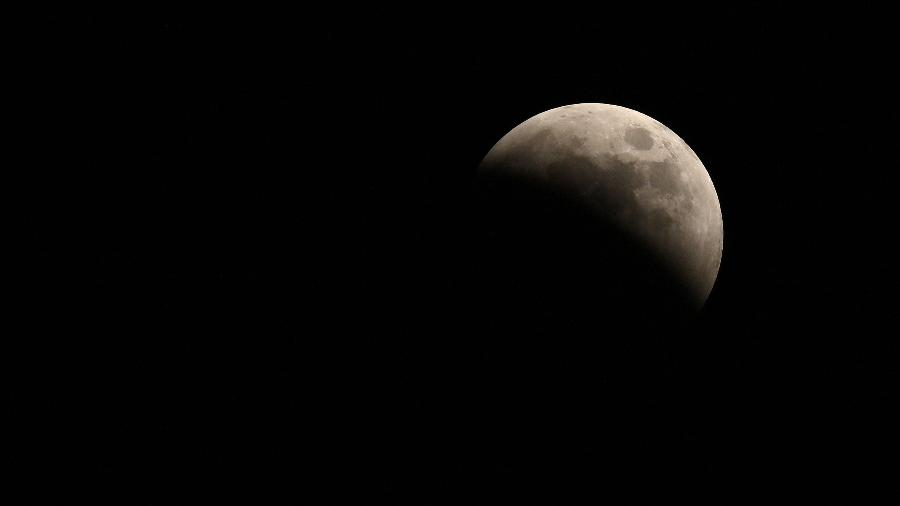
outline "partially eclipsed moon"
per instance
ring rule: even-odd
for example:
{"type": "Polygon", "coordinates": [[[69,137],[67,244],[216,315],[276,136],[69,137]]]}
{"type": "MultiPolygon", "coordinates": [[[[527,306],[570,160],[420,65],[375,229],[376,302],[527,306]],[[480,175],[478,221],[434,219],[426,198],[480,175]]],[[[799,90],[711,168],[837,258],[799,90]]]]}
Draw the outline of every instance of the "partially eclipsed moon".
{"type": "Polygon", "coordinates": [[[507,256],[536,254],[517,270],[526,279],[530,269],[549,270],[544,277],[593,275],[593,271],[608,271],[591,279],[595,285],[617,283],[617,287],[606,287],[607,299],[615,298],[615,289],[623,293],[637,285],[642,286],[627,304],[641,304],[641,297],[654,298],[658,285],[674,286],[687,306],[696,309],[704,304],[717,277],[723,246],[723,224],[719,200],[709,175],[694,151],[678,136],[658,121],[633,110],[608,104],[586,103],[556,108],[534,116],[513,129],[492,148],[478,168],[482,200],[491,214],[490,234],[501,234],[517,229],[518,252],[507,252],[507,256]],[[561,268],[540,264],[552,258],[561,268]],[[605,256],[611,250],[619,251],[615,258],[605,256]],[[586,243],[583,236],[597,236],[586,243]],[[578,227],[571,227],[572,220],[579,222],[578,227]]]}

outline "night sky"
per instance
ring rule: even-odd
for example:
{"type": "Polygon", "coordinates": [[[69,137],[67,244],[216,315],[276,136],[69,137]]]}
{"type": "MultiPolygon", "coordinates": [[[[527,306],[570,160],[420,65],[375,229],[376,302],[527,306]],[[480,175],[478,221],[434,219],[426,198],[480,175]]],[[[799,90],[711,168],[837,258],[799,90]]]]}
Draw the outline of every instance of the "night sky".
{"type": "MultiPolygon", "coordinates": [[[[891,31],[883,15],[840,11],[660,13],[651,20],[632,12],[508,15],[348,8],[348,12],[274,14],[90,16],[72,22],[72,36],[49,44],[48,78],[39,80],[42,125],[61,139],[39,147],[25,177],[29,288],[23,294],[29,322],[14,354],[13,411],[26,428],[14,436],[31,449],[17,467],[37,479],[35,495],[60,487],[77,497],[118,504],[541,504],[810,503],[841,496],[876,505],[899,475],[896,254],[897,106],[891,31]],[[716,284],[704,309],[689,322],[623,321],[597,310],[576,317],[531,310],[485,296],[473,185],[476,167],[492,145],[517,124],[547,109],[579,102],[608,102],[640,111],[672,128],[698,154],[716,186],[724,219],[724,255],[716,284]]],[[[590,290],[565,294],[589,304],[590,290]]]]}

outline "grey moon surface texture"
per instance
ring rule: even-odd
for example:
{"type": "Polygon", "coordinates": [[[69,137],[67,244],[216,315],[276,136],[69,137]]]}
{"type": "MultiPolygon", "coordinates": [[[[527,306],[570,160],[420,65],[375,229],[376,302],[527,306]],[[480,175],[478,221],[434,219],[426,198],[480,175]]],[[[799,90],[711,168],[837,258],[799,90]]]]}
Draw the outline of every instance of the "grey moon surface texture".
{"type": "MultiPolygon", "coordinates": [[[[517,126],[496,143],[479,165],[478,178],[482,186],[488,188],[488,198],[497,198],[497,188],[515,182],[533,189],[532,208],[552,199],[565,201],[567,205],[586,216],[596,225],[596,233],[618,238],[631,244],[623,255],[627,257],[636,251],[650,259],[680,288],[688,306],[695,311],[703,306],[715,283],[723,251],[723,221],[719,200],[711,178],[695,152],[674,132],[649,116],[624,107],[599,103],[581,103],[552,109],[534,116],[517,126]]],[[[578,267],[584,272],[591,269],[593,262],[588,258],[578,267]]],[[[579,234],[593,234],[591,227],[581,227],[579,234]]],[[[642,290],[655,290],[652,280],[642,290]]],[[[603,261],[599,256],[595,266],[600,268],[603,261]]],[[[631,266],[640,272],[646,268],[631,266]]],[[[563,249],[570,244],[558,244],[563,249]]]]}

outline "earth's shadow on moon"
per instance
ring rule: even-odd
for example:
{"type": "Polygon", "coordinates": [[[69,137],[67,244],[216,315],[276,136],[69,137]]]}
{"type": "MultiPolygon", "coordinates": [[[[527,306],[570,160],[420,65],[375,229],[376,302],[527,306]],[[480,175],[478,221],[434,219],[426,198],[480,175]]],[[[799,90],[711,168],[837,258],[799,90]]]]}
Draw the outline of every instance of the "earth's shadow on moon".
{"type": "Polygon", "coordinates": [[[645,363],[648,350],[659,349],[658,342],[672,340],[697,312],[696,298],[654,251],[610,220],[588,208],[563,185],[500,172],[481,176],[475,187],[477,235],[475,289],[480,323],[492,338],[493,346],[541,357],[563,354],[566,360],[608,361],[610,367],[628,367],[635,362],[645,363]]]}

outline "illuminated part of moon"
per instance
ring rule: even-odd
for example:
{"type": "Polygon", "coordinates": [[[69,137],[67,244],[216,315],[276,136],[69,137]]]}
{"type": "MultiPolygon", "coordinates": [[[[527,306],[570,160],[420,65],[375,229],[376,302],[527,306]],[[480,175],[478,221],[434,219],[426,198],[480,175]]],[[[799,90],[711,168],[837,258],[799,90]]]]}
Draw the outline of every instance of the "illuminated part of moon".
{"type": "Polygon", "coordinates": [[[592,215],[606,230],[613,229],[640,246],[641,251],[653,255],[681,286],[693,309],[701,307],[710,294],[718,273],[723,249],[723,224],[720,204],[710,176],[693,150],[676,134],[659,122],[639,112],[619,106],[597,103],[583,103],[556,108],[537,115],[518,125],[493,146],[479,167],[479,179],[484,187],[496,186],[498,181],[526,181],[534,188],[553,188],[553,195],[561,195],[582,212],[592,215]]]}

